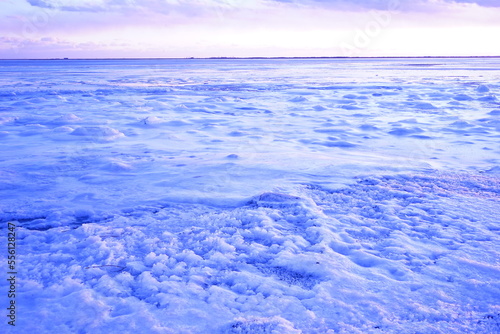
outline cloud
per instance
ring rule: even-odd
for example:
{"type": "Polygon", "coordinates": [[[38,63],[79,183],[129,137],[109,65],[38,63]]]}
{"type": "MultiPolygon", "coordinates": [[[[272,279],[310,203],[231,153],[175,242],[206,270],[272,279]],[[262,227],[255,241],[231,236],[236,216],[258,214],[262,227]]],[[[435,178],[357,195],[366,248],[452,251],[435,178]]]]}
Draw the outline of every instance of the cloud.
{"type": "Polygon", "coordinates": [[[224,10],[233,9],[243,9],[262,4],[262,0],[249,1],[241,0],[25,0],[33,7],[53,9],[70,12],[97,12],[120,11],[126,11],[135,10],[140,12],[163,13],[169,13],[172,11],[183,12],[187,14],[195,14],[214,9],[224,10]]]}
{"type": "Polygon", "coordinates": [[[276,2],[286,4],[321,7],[340,10],[384,10],[391,10],[395,9],[404,10],[419,10],[440,7],[459,3],[466,4],[474,4],[483,7],[500,7],[500,1],[496,0],[273,0],[276,2]]]}
{"type": "Polygon", "coordinates": [[[365,48],[359,48],[359,55],[422,55],[452,53],[498,54],[498,44],[491,43],[489,36],[497,35],[500,30],[498,19],[500,12],[500,1],[486,0],[252,0],[27,0],[15,2],[16,6],[3,6],[0,0],[0,31],[4,37],[18,37],[18,40],[6,39],[0,40],[0,48],[4,50],[0,57],[88,57],[237,56],[306,56],[343,55],[338,45],[355,45],[356,35],[369,33],[371,37],[365,48]],[[378,12],[397,9],[393,12],[378,12]]]}
{"type": "Polygon", "coordinates": [[[99,12],[119,9],[129,7],[134,5],[134,1],[126,0],[26,0],[31,6],[35,7],[51,9],[55,9],[63,11],[76,12],[99,12]]]}
{"type": "Polygon", "coordinates": [[[445,11],[453,7],[459,6],[500,7],[500,0],[25,0],[33,7],[68,12],[86,12],[91,13],[112,12],[125,15],[129,17],[146,16],[156,16],[169,15],[173,13],[187,17],[220,16],[235,12],[242,12],[265,8],[269,11],[279,11],[285,8],[312,8],[324,10],[351,12],[361,12],[371,10],[413,12],[432,12],[445,11]]]}
{"type": "Polygon", "coordinates": [[[452,2],[460,3],[464,3],[475,4],[484,7],[500,7],[500,1],[496,0],[456,0],[452,2]]]}
{"type": "Polygon", "coordinates": [[[399,7],[401,4],[401,0],[355,0],[351,1],[347,0],[334,0],[330,1],[324,0],[274,0],[275,2],[306,6],[322,7],[327,8],[341,10],[354,10],[371,9],[375,9],[384,10],[394,3],[399,7]]]}
{"type": "MultiPolygon", "coordinates": [[[[132,44],[115,41],[72,40],[45,36],[40,38],[4,37],[0,37],[0,59],[33,58],[39,58],[88,57],[125,57],[130,54],[132,44]]],[[[137,52],[136,54],[139,58],[142,52],[137,52]]]]}
{"type": "Polygon", "coordinates": [[[31,5],[35,7],[48,8],[53,8],[49,2],[42,0],[27,0],[27,2],[31,5]]]}

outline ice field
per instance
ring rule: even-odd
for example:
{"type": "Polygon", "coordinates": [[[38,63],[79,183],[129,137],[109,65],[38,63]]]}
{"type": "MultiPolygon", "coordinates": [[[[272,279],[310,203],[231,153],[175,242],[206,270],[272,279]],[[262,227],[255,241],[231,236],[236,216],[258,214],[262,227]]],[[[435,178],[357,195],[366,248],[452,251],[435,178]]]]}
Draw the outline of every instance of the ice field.
{"type": "Polygon", "coordinates": [[[0,332],[9,333],[443,333],[500,333],[500,98],[500,58],[426,59],[338,59],[4,60],[0,61],[0,183],[1,295],[6,297],[8,222],[16,224],[16,327],[8,325],[8,299],[2,296],[0,332]]]}

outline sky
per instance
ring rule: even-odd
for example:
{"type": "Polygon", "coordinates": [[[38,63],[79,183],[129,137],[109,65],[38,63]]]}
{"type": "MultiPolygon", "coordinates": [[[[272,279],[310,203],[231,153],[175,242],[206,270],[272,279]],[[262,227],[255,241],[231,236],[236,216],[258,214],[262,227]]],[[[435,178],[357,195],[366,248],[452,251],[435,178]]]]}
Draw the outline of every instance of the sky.
{"type": "Polygon", "coordinates": [[[37,58],[63,58],[218,57],[308,57],[334,56],[351,57],[376,56],[500,56],[500,0],[254,0],[11,0],[0,0],[0,59],[37,58]]]}

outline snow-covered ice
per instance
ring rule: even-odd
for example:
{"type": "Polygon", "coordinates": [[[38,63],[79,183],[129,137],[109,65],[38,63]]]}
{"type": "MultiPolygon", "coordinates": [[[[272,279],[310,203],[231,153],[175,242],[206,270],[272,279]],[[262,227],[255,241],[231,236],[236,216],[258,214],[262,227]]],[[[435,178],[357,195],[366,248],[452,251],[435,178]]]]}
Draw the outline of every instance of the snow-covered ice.
{"type": "MultiPolygon", "coordinates": [[[[6,246],[8,221],[17,223],[17,327],[7,325],[7,299],[2,297],[2,332],[11,333],[305,333],[500,333],[500,167],[500,100],[500,58],[477,58],[467,59],[84,60],[0,61],[0,238],[6,246]]],[[[1,271],[7,273],[7,248],[3,245],[1,271]]],[[[9,281],[0,280],[0,294],[6,296],[9,281]]]]}

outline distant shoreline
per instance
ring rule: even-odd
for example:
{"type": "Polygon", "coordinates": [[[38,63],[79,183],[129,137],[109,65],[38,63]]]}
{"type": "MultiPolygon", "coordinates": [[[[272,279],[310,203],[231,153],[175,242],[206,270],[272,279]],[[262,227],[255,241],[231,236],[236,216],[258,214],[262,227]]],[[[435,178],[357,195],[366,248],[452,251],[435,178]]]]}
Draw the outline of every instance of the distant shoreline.
{"type": "Polygon", "coordinates": [[[323,59],[481,59],[500,58],[500,55],[496,56],[379,56],[346,57],[340,56],[308,57],[171,57],[173,58],[165,57],[139,58],[134,57],[128,58],[12,58],[0,59],[0,61],[9,60],[17,60],[21,61],[26,60],[97,60],[280,60],[323,59]]]}

